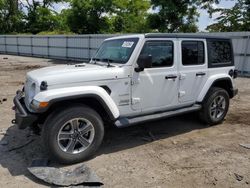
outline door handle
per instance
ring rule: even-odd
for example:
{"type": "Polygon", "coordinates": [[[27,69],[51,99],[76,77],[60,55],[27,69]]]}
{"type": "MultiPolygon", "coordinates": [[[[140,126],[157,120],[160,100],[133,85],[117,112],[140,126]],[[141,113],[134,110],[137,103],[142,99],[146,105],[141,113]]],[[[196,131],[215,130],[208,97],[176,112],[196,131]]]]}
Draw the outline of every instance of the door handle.
{"type": "Polygon", "coordinates": [[[177,78],[177,75],[169,75],[164,77],[166,78],[164,79],[168,79],[168,80],[172,79],[173,80],[177,78]]]}
{"type": "Polygon", "coordinates": [[[195,74],[197,75],[195,76],[205,76],[207,74],[203,72],[199,72],[195,74]]]}

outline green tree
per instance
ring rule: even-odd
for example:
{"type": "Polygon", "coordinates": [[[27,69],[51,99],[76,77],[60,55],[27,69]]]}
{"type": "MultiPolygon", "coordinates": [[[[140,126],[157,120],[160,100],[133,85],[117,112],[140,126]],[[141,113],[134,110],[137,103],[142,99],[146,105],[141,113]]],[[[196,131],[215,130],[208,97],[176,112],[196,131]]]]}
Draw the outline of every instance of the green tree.
{"type": "Polygon", "coordinates": [[[111,19],[112,31],[118,33],[116,32],[131,33],[140,33],[149,31],[149,29],[147,25],[147,21],[146,19],[148,15],[147,11],[149,10],[150,6],[150,2],[147,0],[129,0],[125,1],[121,0],[113,0],[112,12],[110,13],[111,17],[111,19]]]}
{"type": "Polygon", "coordinates": [[[250,0],[238,0],[238,1],[234,6],[233,8],[229,9],[224,9],[220,8],[214,9],[211,11],[211,15],[212,14],[216,12],[220,14],[220,16],[215,19],[216,23],[209,25],[206,29],[213,32],[223,32],[242,31],[250,31],[250,0]]]}
{"type": "Polygon", "coordinates": [[[24,26],[23,21],[22,23],[23,14],[19,9],[19,4],[17,0],[0,0],[0,33],[4,34],[5,33],[13,33],[18,32],[23,30],[24,26]]]}
{"type": "Polygon", "coordinates": [[[181,0],[177,1],[171,0],[151,0],[152,6],[155,11],[155,13],[150,14],[148,18],[148,23],[151,28],[160,32],[194,32],[198,31],[196,24],[197,23],[199,14],[197,12],[197,8],[195,3],[191,0],[181,0]]]}
{"type": "Polygon", "coordinates": [[[78,34],[93,34],[104,33],[108,32],[110,28],[110,24],[108,14],[109,10],[110,11],[112,3],[112,0],[70,0],[69,2],[71,8],[67,10],[63,13],[67,18],[67,23],[71,31],[78,34]]]}
{"type": "Polygon", "coordinates": [[[27,10],[27,14],[25,16],[26,28],[25,32],[36,34],[43,31],[53,31],[58,29],[61,28],[60,19],[60,17],[57,12],[51,9],[51,5],[54,3],[60,2],[63,0],[45,0],[41,1],[37,0],[31,0],[33,1],[26,0],[26,4],[23,4],[23,8],[27,10]]]}

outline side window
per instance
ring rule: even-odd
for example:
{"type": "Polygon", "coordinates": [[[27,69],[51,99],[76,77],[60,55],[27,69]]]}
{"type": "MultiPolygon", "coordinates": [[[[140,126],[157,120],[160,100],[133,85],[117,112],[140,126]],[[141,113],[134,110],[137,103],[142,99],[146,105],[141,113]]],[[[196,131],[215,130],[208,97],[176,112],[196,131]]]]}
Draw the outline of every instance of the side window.
{"type": "Polygon", "coordinates": [[[219,40],[211,39],[206,43],[208,43],[209,57],[208,55],[209,65],[211,67],[230,66],[233,65],[233,60],[231,42],[228,40],[219,40]]]}
{"type": "Polygon", "coordinates": [[[191,65],[199,65],[204,64],[205,61],[204,44],[202,41],[183,41],[182,44],[182,64],[186,66],[191,65]]]}
{"type": "Polygon", "coordinates": [[[142,50],[140,55],[151,55],[152,57],[152,68],[157,67],[165,67],[172,66],[173,64],[173,42],[171,41],[147,41],[144,46],[142,50]]]}

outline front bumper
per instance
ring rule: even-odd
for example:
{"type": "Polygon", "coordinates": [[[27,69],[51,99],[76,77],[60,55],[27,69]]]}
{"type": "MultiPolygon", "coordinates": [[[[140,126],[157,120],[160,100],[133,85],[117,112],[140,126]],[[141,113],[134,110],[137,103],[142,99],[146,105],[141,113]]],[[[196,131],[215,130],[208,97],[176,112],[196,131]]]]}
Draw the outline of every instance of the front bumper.
{"type": "Polygon", "coordinates": [[[19,129],[24,129],[29,126],[31,126],[37,122],[38,118],[39,117],[35,114],[30,113],[26,107],[24,101],[23,92],[19,90],[18,89],[16,96],[15,96],[13,101],[15,106],[15,123],[18,125],[19,129]]]}

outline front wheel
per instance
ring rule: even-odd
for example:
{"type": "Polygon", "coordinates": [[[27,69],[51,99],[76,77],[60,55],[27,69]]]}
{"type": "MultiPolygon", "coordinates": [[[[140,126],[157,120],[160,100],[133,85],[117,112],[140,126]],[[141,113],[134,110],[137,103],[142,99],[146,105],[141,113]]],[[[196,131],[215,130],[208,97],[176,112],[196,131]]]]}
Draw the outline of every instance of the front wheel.
{"type": "Polygon", "coordinates": [[[229,96],[226,90],[216,87],[214,87],[210,89],[202,105],[202,110],[200,114],[200,117],[206,124],[211,125],[215,125],[221,123],[224,119],[228,111],[229,105],[229,96]]]}
{"type": "Polygon", "coordinates": [[[45,123],[43,130],[43,137],[45,145],[48,151],[52,158],[61,163],[71,164],[83,161],[91,157],[101,144],[103,139],[104,133],[104,128],[102,120],[98,113],[92,109],[86,106],[74,106],[76,107],[67,108],[53,114],[49,116],[45,123]]]}

